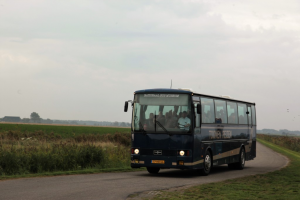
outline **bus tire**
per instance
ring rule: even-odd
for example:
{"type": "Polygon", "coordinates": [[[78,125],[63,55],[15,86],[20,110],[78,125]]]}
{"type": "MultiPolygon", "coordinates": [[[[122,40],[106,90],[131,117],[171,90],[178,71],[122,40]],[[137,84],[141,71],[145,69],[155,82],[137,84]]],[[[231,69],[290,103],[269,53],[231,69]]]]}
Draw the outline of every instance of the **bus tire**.
{"type": "Polygon", "coordinates": [[[240,151],[239,158],[239,162],[236,163],[236,169],[243,170],[245,165],[246,156],[244,148],[242,147],[240,151]]]}
{"type": "Polygon", "coordinates": [[[160,168],[152,167],[147,167],[147,171],[151,174],[157,174],[160,170],[160,168]]]}
{"type": "Polygon", "coordinates": [[[212,166],[212,159],[210,151],[206,151],[204,159],[203,167],[200,171],[201,175],[206,176],[210,173],[212,166]]]}

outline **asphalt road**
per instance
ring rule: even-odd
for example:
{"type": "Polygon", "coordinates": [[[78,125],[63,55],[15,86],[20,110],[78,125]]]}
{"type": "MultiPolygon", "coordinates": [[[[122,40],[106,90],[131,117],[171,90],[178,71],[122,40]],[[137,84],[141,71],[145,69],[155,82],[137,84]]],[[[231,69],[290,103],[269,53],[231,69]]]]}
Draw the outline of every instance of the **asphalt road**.
{"type": "Polygon", "coordinates": [[[198,176],[195,171],[185,170],[161,170],[159,174],[155,175],[151,175],[146,171],[118,173],[108,173],[85,175],[80,175],[62,176],[39,178],[30,178],[0,181],[0,200],[29,199],[68,199],[72,200],[79,199],[125,199],[131,194],[139,192],[156,190],[191,185],[207,183],[220,181],[244,176],[269,172],[277,170],[288,164],[288,159],[285,157],[260,144],[257,144],[257,157],[251,161],[247,161],[244,170],[228,170],[227,165],[215,167],[209,176],[198,176]]]}

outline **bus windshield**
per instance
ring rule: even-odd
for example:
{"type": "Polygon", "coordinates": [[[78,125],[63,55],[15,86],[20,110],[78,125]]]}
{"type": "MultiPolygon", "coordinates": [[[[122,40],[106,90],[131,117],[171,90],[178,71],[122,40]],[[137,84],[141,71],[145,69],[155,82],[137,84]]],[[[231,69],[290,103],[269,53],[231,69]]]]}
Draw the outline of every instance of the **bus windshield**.
{"type": "Polygon", "coordinates": [[[136,94],[134,101],[133,117],[132,124],[132,129],[137,132],[152,133],[191,133],[191,104],[190,98],[188,94],[136,94]]]}

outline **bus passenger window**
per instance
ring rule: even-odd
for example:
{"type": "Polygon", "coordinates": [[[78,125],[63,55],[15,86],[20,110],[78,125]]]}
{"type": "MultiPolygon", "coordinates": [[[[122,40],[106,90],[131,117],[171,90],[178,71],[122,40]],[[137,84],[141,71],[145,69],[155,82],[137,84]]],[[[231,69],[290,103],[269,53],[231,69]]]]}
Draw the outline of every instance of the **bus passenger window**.
{"type": "Polygon", "coordinates": [[[249,112],[248,117],[248,119],[249,125],[253,125],[252,122],[252,115],[251,106],[247,106],[248,112],[249,112]]]}
{"type": "Polygon", "coordinates": [[[232,102],[227,102],[227,106],[228,122],[230,124],[238,124],[237,108],[237,104],[232,102]]]}
{"type": "Polygon", "coordinates": [[[247,108],[245,104],[238,104],[238,112],[239,120],[239,124],[247,124],[247,116],[246,114],[247,108]]]}
{"type": "Polygon", "coordinates": [[[254,105],[251,106],[252,114],[252,121],[253,125],[256,125],[256,120],[255,107],[254,105]]]}
{"type": "Polygon", "coordinates": [[[202,112],[201,110],[202,116],[202,123],[215,123],[215,118],[214,103],[213,99],[203,98],[201,98],[201,106],[202,112]]]}
{"type": "Polygon", "coordinates": [[[215,108],[216,114],[215,123],[227,123],[227,115],[226,106],[226,102],[222,100],[215,100],[215,108]]]}
{"type": "Polygon", "coordinates": [[[195,118],[195,127],[200,127],[200,114],[197,113],[197,104],[199,103],[195,102],[194,106],[195,118]]]}

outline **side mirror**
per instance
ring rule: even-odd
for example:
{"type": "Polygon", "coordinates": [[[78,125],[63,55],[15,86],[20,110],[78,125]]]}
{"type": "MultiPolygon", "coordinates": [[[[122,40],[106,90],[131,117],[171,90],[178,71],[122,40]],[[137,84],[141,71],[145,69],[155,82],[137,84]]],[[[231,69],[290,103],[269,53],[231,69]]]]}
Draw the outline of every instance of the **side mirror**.
{"type": "Polygon", "coordinates": [[[247,111],[246,114],[249,114],[249,111],[247,111]]]}
{"type": "Polygon", "coordinates": [[[197,114],[201,114],[201,105],[199,104],[197,104],[197,114]]]}
{"type": "Polygon", "coordinates": [[[124,110],[124,112],[127,112],[128,108],[128,101],[125,101],[124,110]]]}

